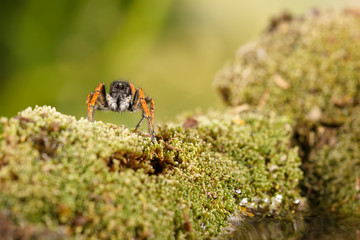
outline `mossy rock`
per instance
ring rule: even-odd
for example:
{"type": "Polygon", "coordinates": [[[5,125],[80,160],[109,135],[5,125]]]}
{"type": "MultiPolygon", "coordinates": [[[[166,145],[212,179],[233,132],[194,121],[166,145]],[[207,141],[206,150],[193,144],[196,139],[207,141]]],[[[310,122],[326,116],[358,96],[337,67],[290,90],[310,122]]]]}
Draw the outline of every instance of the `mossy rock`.
{"type": "Polygon", "coordinates": [[[295,121],[293,138],[294,144],[300,146],[300,154],[303,160],[304,180],[304,192],[310,199],[313,207],[343,217],[353,216],[360,217],[360,128],[359,120],[360,96],[360,50],[359,46],[360,34],[360,11],[356,9],[349,9],[339,12],[332,11],[324,12],[314,11],[300,18],[279,18],[269,30],[256,40],[239,49],[233,61],[220,71],[215,80],[215,85],[225,102],[231,106],[247,105],[267,111],[274,111],[279,114],[287,116],[295,121]]]}
{"type": "Polygon", "coordinates": [[[258,213],[275,216],[287,216],[297,208],[300,198],[298,184],[302,177],[297,149],[291,147],[291,129],[289,119],[272,114],[264,115],[250,112],[241,114],[211,113],[189,117],[180,122],[163,125],[156,133],[157,142],[153,144],[148,136],[130,131],[124,127],[98,122],[91,123],[84,119],[77,120],[73,117],[62,114],[47,106],[27,109],[11,119],[1,118],[0,131],[0,217],[7,217],[13,226],[36,226],[38,234],[53,231],[56,236],[85,239],[174,239],[209,238],[217,235],[226,224],[229,215],[249,215],[258,213]]]}

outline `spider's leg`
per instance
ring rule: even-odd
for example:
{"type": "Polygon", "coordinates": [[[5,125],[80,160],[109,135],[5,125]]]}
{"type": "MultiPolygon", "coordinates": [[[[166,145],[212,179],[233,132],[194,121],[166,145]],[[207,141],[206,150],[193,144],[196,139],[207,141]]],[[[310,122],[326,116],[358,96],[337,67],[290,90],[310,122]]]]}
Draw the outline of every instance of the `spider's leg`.
{"type": "Polygon", "coordinates": [[[141,103],[141,107],[142,105],[143,112],[148,121],[148,126],[149,132],[151,136],[152,142],[155,143],[155,137],[153,124],[154,122],[153,116],[154,114],[153,109],[154,111],[154,104],[153,100],[148,97],[149,98],[146,98],[142,89],[140,87],[139,92],[139,96],[141,103]],[[150,110],[149,110],[146,99],[150,101],[150,110]]]}
{"type": "MultiPolygon", "coordinates": [[[[135,90],[131,83],[130,85],[131,89],[132,89],[133,93],[134,96],[131,105],[130,103],[129,111],[134,112],[140,106],[141,102],[141,98],[139,97],[140,93],[140,90],[142,91],[142,89],[140,89],[135,90]]],[[[142,117],[137,125],[136,124],[135,131],[140,127],[140,126],[146,116],[144,110],[142,116],[142,117]]]]}
{"type": "MultiPolygon", "coordinates": [[[[133,94],[134,96],[132,101],[128,109],[128,110],[132,112],[136,111],[136,109],[140,106],[141,100],[139,96],[139,89],[135,90],[134,86],[130,83],[129,84],[130,86],[133,94]]],[[[143,111],[142,117],[139,122],[136,126],[134,131],[138,131],[137,130],[140,126],[146,116],[143,111]]]]}
{"type": "Polygon", "coordinates": [[[133,95],[135,95],[136,91],[137,91],[134,86],[130,83],[129,84],[129,85],[131,89],[133,95]]]}
{"type": "Polygon", "coordinates": [[[139,122],[135,127],[135,131],[138,129],[145,118],[148,120],[148,126],[151,137],[153,144],[155,141],[155,137],[154,130],[153,125],[154,127],[154,104],[153,100],[149,97],[145,97],[143,90],[140,88],[136,90],[135,89],[132,85],[131,83],[130,86],[134,95],[134,97],[131,105],[129,108],[130,111],[134,111],[141,105],[143,112],[142,117],[139,122]],[[150,109],[149,111],[148,104],[150,101],[150,109]]]}
{"type": "Polygon", "coordinates": [[[138,128],[139,128],[143,121],[146,117],[143,113],[142,117],[137,125],[136,125],[135,130],[136,132],[138,128]]]}
{"type": "Polygon", "coordinates": [[[132,92],[132,93],[134,96],[130,105],[128,109],[128,110],[132,112],[137,111],[135,110],[139,107],[140,103],[140,99],[141,100],[139,96],[140,89],[135,90],[134,86],[130,83],[129,84],[131,88],[132,92]]]}
{"type": "Polygon", "coordinates": [[[155,139],[154,126],[154,113],[155,105],[153,100],[151,98],[150,105],[150,115],[148,118],[149,125],[148,123],[149,133],[151,134],[152,142],[155,143],[155,139]]]}
{"type": "Polygon", "coordinates": [[[94,93],[92,92],[88,94],[86,102],[87,106],[88,115],[87,117],[88,121],[93,121],[93,112],[94,110],[92,106],[91,108],[91,102],[94,96],[94,93]]]}
{"type": "Polygon", "coordinates": [[[147,102],[145,103],[150,103],[150,114],[153,127],[154,125],[154,113],[155,107],[154,100],[150,97],[146,97],[145,101],[147,102]]]}
{"type": "Polygon", "coordinates": [[[107,107],[106,97],[105,86],[103,83],[100,83],[96,88],[94,94],[93,92],[89,93],[89,94],[86,101],[88,110],[88,114],[87,119],[92,122],[93,120],[93,116],[95,108],[98,109],[106,109],[107,107]]]}

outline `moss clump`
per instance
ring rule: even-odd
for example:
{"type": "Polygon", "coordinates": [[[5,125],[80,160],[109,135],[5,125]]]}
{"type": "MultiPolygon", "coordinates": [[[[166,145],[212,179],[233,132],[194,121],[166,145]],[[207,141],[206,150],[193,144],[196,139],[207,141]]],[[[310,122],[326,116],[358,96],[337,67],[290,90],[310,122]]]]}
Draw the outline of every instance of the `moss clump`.
{"type": "Polygon", "coordinates": [[[156,144],[151,144],[150,138],[132,132],[125,128],[99,122],[91,123],[83,119],[77,120],[73,117],[64,115],[49,107],[37,107],[33,110],[29,108],[11,119],[1,118],[0,153],[0,210],[10,218],[14,225],[35,224],[49,231],[61,232],[71,237],[101,239],[126,239],[131,238],[156,239],[208,238],[218,234],[230,215],[236,213],[241,215],[257,209],[262,209],[264,214],[283,215],[294,210],[299,199],[298,183],[302,176],[299,167],[300,163],[296,149],[290,147],[291,128],[288,119],[275,116],[250,113],[233,115],[212,113],[196,116],[185,120],[183,127],[179,124],[168,124],[158,130],[156,144]]]}
{"type": "Polygon", "coordinates": [[[304,163],[303,168],[305,172],[304,189],[316,209],[321,209],[327,212],[334,212],[341,216],[360,216],[360,156],[359,139],[360,127],[359,123],[360,83],[360,50],[359,46],[360,32],[360,23],[359,10],[349,9],[341,12],[330,11],[321,13],[315,11],[300,19],[289,21],[279,22],[268,32],[255,41],[245,46],[239,50],[233,62],[227,65],[218,75],[215,81],[215,85],[228,105],[234,106],[246,104],[267,110],[275,111],[279,114],[288,116],[295,120],[293,142],[301,147],[300,153],[304,163]]]}

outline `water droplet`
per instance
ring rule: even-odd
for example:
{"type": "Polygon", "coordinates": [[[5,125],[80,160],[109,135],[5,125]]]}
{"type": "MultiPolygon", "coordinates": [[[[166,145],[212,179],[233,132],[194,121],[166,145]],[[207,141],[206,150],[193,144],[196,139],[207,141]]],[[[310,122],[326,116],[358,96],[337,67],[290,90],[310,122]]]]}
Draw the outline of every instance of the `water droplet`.
{"type": "Polygon", "coordinates": [[[247,198],[243,198],[241,201],[241,205],[242,203],[243,205],[247,203],[248,203],[248,199],[247,198]]]}
{"type": "Polygon", "coordinates": [[[276,202],[277,200],[280,204],[282,200],[282,195],[278,194],[275,196],[276,202]]]}

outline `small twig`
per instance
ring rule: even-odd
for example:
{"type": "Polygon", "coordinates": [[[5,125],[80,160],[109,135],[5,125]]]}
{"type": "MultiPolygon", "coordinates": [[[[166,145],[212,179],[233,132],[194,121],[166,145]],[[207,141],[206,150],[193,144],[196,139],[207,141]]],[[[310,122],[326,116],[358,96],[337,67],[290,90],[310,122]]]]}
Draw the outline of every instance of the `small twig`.
{"type": "MultiPolygon", "coordinates": [[[[164,140],[162,136],[159,137],[163,140],[163,141],[166,147],[170,149],[179,151],[183,153],[184,151],[180,148],[170,145],[164,140]]],[[[171,142],[176,136],[170,140],[171,142]]]]}
{"type": "Polygon", "coordinates": [[[202,185],[203,189],[206,196],[210,198],[217,199],[217,195],[216,192],[207,192],[205,185],[205,183],[203,180],[202,185]]]}
{"type": "Polygon", "coordinates": [[[164,142],[166,146],[170,149],[179,151],[183,153],[184,152],[181,148],[175,147],[166,143],[167,142],[164,142]]]}
{"type": "Polygon", "coordinates": [[[243,104],[241,105],[230,109],[230,112],[233,114],[238,114],[242,112],[248,111],[250,108],[248,104],[243,104]]]}
{"type": "Polygon", "coordinates": [[[169,140],[168,142],[172,142],[175,138],[180,136],[180,133],[177,133],[174,137],[169,140]]]}
{"type": "Polygon", "coordinates": [[[148,137],[152,136],[148,133],[143,132],[140,130],[135,130],[134,132],[140,133],[140,134],[144,136],[148,137]]]}
{"type": "Polygon", "coordinates": [[[204,181],[203,180],[202,185],[203,189],[205,194],[206,194],[207,197],[208,195],[208,193],[207,193],[204,181]]]}

